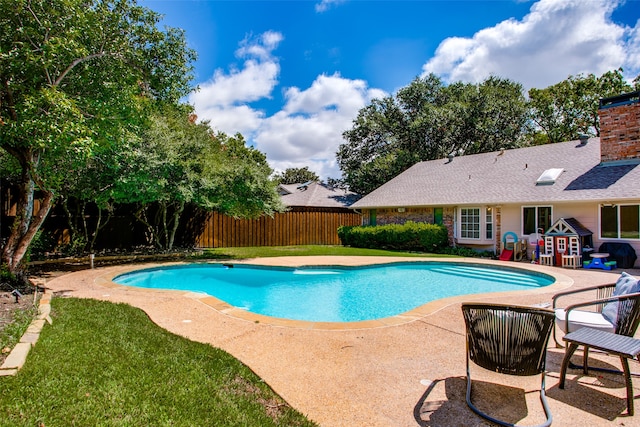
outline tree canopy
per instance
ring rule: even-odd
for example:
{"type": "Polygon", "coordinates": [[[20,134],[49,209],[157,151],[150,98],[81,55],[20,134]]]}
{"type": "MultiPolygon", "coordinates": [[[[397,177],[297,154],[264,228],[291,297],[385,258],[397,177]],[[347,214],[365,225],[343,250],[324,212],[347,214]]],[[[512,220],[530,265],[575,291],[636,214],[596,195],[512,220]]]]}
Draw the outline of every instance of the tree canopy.
{"type": "Polygon", "coordinates": [[[176,102],[190,91],[191,71],[195,53],[187,48],[183,31],[171,28],[158,30],[159,15],[129,0],[0,0],[0,94],[0,147],[15,159],[20,169],[18,212],[11,234],[3,249],[2,260],[12,272],[17,272],[28,246],[47,215],[66,173],[87,161],[98,145],[119,144],[140,126],[145,111],[144,106],[150,99],[176,102]],[[40,191],[40,207],[33,217],[33,196],[36,189],[40,191]]]}
{"type": "MultiPolygon", "coordinates": [[[[416,79],[392,96],[376,99],[360,110],[351,128],[343,133],[345,143],[341,144],[337,153],[337,160],[343,175],[340,181],[354,191],[365,195],[418,162],[443,158],[452,155],[474,154],[535,144],[551,143],[577,139],[582,134],[599,136],[598,108],[600,99],[634,90],[634,86],[625,81],[620,68],[597,77],[593,74],[573,76],[545,89],[532,89],[528,91],[529,99],[525,99],[522,86],[507,79],[492,76],[479,84],[457,83],[446,85],[434,74],[416,79]]],[[[640,88],[640,75],[634,82],[636,89],[640,88]]]]}
{"type": "Polygon", "coordinates": [[[274,179],[280,184],[290,184],[303,183],[311,181],[319,181],[320,179],[318,175],[314,172],[309,170],[307,166],[300,168],[288,168],[284,171],[280,173],[275,173],[274,179]]]}
{"type": "Polygon", "coordinates": [[[119,159],[119,171],[114,180],[112,195],[115,203],[132,203],[137,205],[135,217],[147,227],[147,232],[151,242],[158,248],[169,249],[173,247],[180,219],[187,205],[218,211],[236,217],[254,217],[264,214],[270,215],[283,209],[276,188],[276,183],[268,179],[272,172],[263,153],[246,146],[243,136],[228,137],[225,133],[214,133],[207,122],[197,122],[190,106],[177,106],[170,104],[158,109],[149,119],[149,123],[142,134],[119,159]]]}
{"type": "Polygon", "coordinates": [[[523,132],[527,122],[527,106],[521,85],[506,79],[492,77],[479,84],[458,83],[447,86],[434,74],[421,78],[417,78],[406,87],[399,90],[396,95],[374,100],[360,111],[351,128],[342,134],[346,142],[340,146],[337,155],[338,163],[343,173],[343,179],[352,191],[366,194],[419,161],[445,157],[451,153],[462,153],[471,154],[518,146],[522,141],[523,132]]]}
{"type": "Polygon", "coordinates": [[[598,77],[593,74],[572,76],[561,82],[543,89],[532,88],[529,92],[531,116],[535,125],[530,136],[532,143],[554,143],[576,139],[581,134],[596,136],[600,136],[600,128],[598,110],[600,99],[617,95],[634,90],[633,86],[626,81],[622,74],[622,68],[614,71],[609,71],[598,77]]]}

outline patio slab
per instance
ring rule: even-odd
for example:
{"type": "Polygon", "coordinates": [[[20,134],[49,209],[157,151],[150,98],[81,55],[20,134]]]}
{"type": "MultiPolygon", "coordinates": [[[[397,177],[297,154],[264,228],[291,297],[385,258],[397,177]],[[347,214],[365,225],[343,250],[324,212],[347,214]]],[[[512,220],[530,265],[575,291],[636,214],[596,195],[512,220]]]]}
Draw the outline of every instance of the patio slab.
{"type": "MultiPolygon", "coordinates": [[[[529,291],[500,293],[451,298],[430,303],[404,315],[378,321],[343,324],[328,324],[267,318],[235,309],[214,298],[183,291],[162,291],[119,286],[110,281],[117,274],[158,264],[108,267],[71,273],[49,280],[45,287],[60,295],[128,303],[145,311],[154,322],[173,333],[224,349],[250,367],[291,405],[322,426],[487,426],[465,404],[466,385],[464,324],[460,308],[462,301],[485,301],[528,305],[549,303],[553,294],[568,288],[614,282],[622,270],[604,271],[564,269],[523,263],[496,262],[502,266],[509,265],[557,275],[558,283],[546,288],[529,291]]],[[[626,392],[622,377],[600,373],[592,377],[584,377],[580,371],[569,371],[565,390],[558,390],[558,377],[564,350],[550,347],[547,362],[547,394],[555,425],[625,426],[640,425],[640,416],[626,417],[626,392]]],[[[541,422],[543,415],[538,399],[539,377],[526,378],[497,375],[473,366],[474,395],[514,422],[531,425],[541,422]]],[[[361,265],[390,262],[431,261],[435,259],[372,257],[283,257],[248,260],[243,262],[265,265],[299,266],[304,265],[361,265]]],[[[593,355],[602,364],[618,365],[617,358],[593,355]]],[[[493,261],[472,259],[465,262],[493,264],[493,261]]],[[[639,393],[640,379],[635,378],[635,394],[639,393]]],[[[631,362],[632,372],[640,370],[637,362],[631,362]]],[[[640,270],[625,270],[639,277],[640,270]]]]}

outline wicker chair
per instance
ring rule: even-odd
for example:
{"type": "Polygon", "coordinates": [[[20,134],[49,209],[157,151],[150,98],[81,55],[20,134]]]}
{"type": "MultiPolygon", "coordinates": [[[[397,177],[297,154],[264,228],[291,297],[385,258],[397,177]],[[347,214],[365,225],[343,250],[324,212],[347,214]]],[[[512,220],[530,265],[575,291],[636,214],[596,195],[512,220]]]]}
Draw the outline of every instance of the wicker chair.
{"type": "MultiPolygon", "coordinates": [[[[625,278],[636,279],[623,273],[617,283],[600,285],[558,293],[553,298],[552,307],[555,313],[557,325],[565,334],[576,330],[585,327],[632,337],[635,333],[640,322],[640,306],[636,304],[625,303],[626,310],[616,310],[621,300],[630,301],[638,296],[634,293],[623,293],[616,296],[616,287],[625,278]],[[564,308],[560,308],[560,302],[564,297],[582,298],[582,302],[570,305],[564,308]],[[584,297],[590,293],[594,296],[584,297]]],[[[556,331],[554,327],[553,337],[557,347],[563,347],[556,336],[556,331]]],[[[630,288],[634,290],[638,288],[630,288]]]]}
{"type": "Polygon", "coordinates": [[[466,326],[467,356],[466,366],[467,372],[467,387],[466,400],[469,407],[477,414],[486,419],[503,426],[514,426],[514,424],[499,420],[481,411],[472,403],[471,390],[470,360],[481,367],[491,371],[509,375],[524,376],[541,375],[540,399],[547,419],[540,427],[549,426],[553,419],[545,396],[545,369],[547,345],[554,325],[554,312],[548,309],[498,304],[484,304],[468,303],[461,306],[466,326]]]}
{"type": "MultiPolygon", "coordinates": [[[[565,309],[565,318],[571,321],[565,323],[565,335],[563,339],[568,344],[561,368],[559,385],[559,389],[564,389],[566,373],[568,367],[582,369],[584,374],[588,374],[589,369],[624,374],[627,391],[627,406],[629,415],[634,415],[634,396],[628,360],[638,358],[640,353],[640,340],[633,339],[640,322],[640,293],[632,293],[602,298],[584,303],[575,304],[565,309]],[[611,303],[615,318],[609,330],[603,327],[599,328],[591,327],[582,323],[575,325],[569,316],[573,309],[589,306],[604,307],[605,312],[611,303]],[[588,366],[589,347],[611,354],[619,356],[623,371],[588,366]],[[579,346],[583,346],[583,365],[581,366],[571,363],[571,357],[579,346]]],[[[604,285],[593,288],[606,296],[615,285],[604,285]]],[[[595,312],[601,316],[602,308],[595,312]]],[[[566,292],[561,295],[565,296],[571,292],[566,292]]]]}

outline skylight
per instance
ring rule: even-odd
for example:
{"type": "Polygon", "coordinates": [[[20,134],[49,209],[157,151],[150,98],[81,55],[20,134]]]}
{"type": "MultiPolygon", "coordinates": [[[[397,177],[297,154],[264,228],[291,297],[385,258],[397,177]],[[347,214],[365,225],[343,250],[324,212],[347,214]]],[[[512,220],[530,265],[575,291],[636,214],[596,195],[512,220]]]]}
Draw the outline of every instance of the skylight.
{"type": "Polygon", "coordinates": [[[561,174],[565,170],[562,168],[552,168],[544,171],[536,181],[536,185],[553,185],[557,179],[561,174]]]}

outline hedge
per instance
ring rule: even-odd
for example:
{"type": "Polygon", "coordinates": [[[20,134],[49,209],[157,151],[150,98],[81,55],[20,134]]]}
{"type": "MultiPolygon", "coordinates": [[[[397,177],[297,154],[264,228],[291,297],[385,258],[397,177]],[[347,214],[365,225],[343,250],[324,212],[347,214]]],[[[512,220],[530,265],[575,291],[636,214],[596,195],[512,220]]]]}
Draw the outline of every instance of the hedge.
{"type": "Polygon", "coordinates": [[[417,223],[410,220],[403,224],[391,224],[379,226],[342,226],[338,228],[338,234],[343,246],[397,250],[406,250],[426,252],[437,252],[441,249],[448,246],[448,233],[445,226],[425,223],[417,223]]]}

